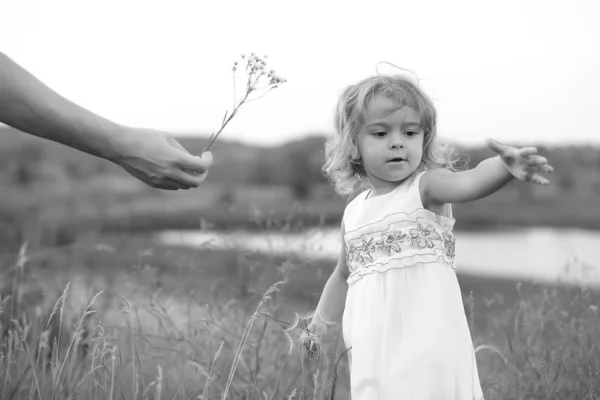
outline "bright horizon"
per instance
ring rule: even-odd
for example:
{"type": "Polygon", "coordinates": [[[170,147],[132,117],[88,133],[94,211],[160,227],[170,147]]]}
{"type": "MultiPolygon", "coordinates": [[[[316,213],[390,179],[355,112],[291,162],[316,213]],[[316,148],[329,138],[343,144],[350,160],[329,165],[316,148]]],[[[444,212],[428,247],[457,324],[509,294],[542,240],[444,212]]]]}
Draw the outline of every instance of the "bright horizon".
{"type": "Polygon", "coordinates": [[[508,0],[500,4],[461,0],[457,2],[430,0],[405,4],[388,2],[355,3],[332,0],[327,2],[307,1],[288,7],[274,1],[195,2],[191,1],[108,1],[94,3],[71,0],[22,0],[1,5],[0,50],[63,96],[100,115],[123,124],[165,130],[177,135],[193,132],[207,134],[219,127],[225,108],[230,110],[233,99],[231,65],[243,53],[268,54],[268,65],[289,81],[259,101],[244,106],[221,137],[262,146],[277,145],[313,134],[332,134],[333,107],[343,87],[374,73],[378,62],[388,61],[415,72],[438,108],[440,138],[460,143],[480,146],[488,136],[501,141],[548,144],[600,144],[595,115],[600,106],[600,55],[597,51],[600,26],[595,23],[600,12],[599,1],[547,2],[508,0]]]}

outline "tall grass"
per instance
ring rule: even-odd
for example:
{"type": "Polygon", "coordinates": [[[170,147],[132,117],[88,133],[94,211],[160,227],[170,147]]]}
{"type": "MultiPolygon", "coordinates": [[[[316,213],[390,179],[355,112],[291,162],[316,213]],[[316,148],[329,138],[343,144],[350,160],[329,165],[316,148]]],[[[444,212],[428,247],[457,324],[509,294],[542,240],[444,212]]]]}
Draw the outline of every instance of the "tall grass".
{"type": "MultiPolygon", "coordinates": [[[[316,297],[302,304],[290,287],[309,267],[316,276],[316,269],[295,259],[255,258],[240,254],[230,257],[236,264],[224,281],[214,280],[201,263],[209,263],[210,250],[190,254],[176,248],[164,258],[177,261],[178,265],[156,266],[142,256],[134,260],[123,258],[120,262],[133,262],[134,267],[91,272],[113,276],[113,281],[85,279],[69,283],[63,282],[68,274],[53,280],[31,268],[27,247],[23,245],[13,265],[3,273],[0,303],[0,399],[7,399],[281,399],[347,399],[349,382],[346,353],[338,329],[324,344],[318,358],[308,358],[297,341],[306,323],[296,312],[298,307],[310,310],[316,303],[316,297]],[[29,283],[40,279],[46,290],[42,300],[35,302],[28,300],[29,283]]],[[[596,292],[588,288],[517,284],[515,297],[476,289],[465,296],[465,308],[471,328],[485,399],[600,399],[600,326],[596,292]]],[[[91,262],[83,253],[72,262],[91,262]]],[[[327,277],[324,273],[317,281],[323,284],[327,277]]]]}
{"type": "MultiPolygon", "coordinates": [[[[326,392],[325,378],[315,379],[308,362],[294,343],[291,355],[286,325],[274,317],[286,299],[279,293],[290,273],[290,263],[284,263],[277,268],[279,280],[270,285],[264,293],[254,291],[253,282],[243,282],[245,297],[222,292],[222,287],[216,284],[205,293],[187,293],[183,296],[172,291],[160,293],[161,280],[152,275],[152,268],[137,268],[130,274],[142,283],[131,295],[132,299],[122,296],[118,305],[113,288],[108,288],[108,299],[100,300],[107,295],[100,290],[88,299],[87,305],[80,307],[81,296],[71,300],[73,290],[79,286],[79,294],[91,291],[89,282],[67,283],[54,303],[46,320],[38,304],[28,304],[19,293],[26,289],[25,281],[37,279],[35,273],[27,274],[27,255],[24,249],[14,268],[8,269],[15,272],[11,285],[3,288],[11,293],[0,298],[2,322],[2,341],[0,345],[0,399],[58,399],[67,398],[106,399],[189,399],[193,398],[216,399],[260,398],[273,399],[296,392],[296,398],[309,398],[309,394],[320,396],[326,392]],[[103,314],[107,317],[108,325],[100,320],[103,314]],[[74,312],[78,307],[81,311],[77,320],[74,312]],[[124,318],[116,319],[115,310],[124,318]]],[[[329,368],[334,354],[329,351],[321,362],[321,368],[329,368]]],[[[252,269],[252,263],[239,256],[239,268],[252,269]]],[[[297,334],[293,332],[292,343],[300,335],[300,327],[297,334]]]]}

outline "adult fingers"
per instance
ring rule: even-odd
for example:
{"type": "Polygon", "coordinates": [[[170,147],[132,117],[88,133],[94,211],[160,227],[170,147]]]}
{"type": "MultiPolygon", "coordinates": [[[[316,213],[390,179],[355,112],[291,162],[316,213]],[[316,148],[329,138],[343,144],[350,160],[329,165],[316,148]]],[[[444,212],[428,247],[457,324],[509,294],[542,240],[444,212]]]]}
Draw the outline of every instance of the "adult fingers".
{"type": "Polygon", "coordinates": [[[160,179],[154,179],[145,182],[152,187],[158,189],[166,190],[170,190],[189,189],[190,185],[184,183],[173,179],[167,178],[160,179]]]}
{"type": "Polygon", "coordinates": [[[187,189],[193,187],[198,187],[206,178],[207,172],[199,174],[176,169],[170,173],[170,179],[178,183],[183,186],[187,189]]]}
{"type": "Polygon", "coordinates": [[[185,187],[179,182],[170,179],[162,174],[159,176],[155,175],[151,175],[145,172],[141,169],[139,165],[134,166],[125,164],[123,164],[122,168],[134,177],[138,179],[147,185],[153,188],[167,190],[176,190],[189,187],[185,187]]]}
{"type": "Polygon", "coordinates": [[[170,181],[164,185],[168,185],[169,190],[186,190],[191,188],[192,187],[197,187],[188,184],[184,182],[180,182],[173,180],[168,180],[170,181]]]}
{"type": "Polygon", "coordinates": [[[174,136],[169,133],[165,132],[161,133],[163,134],[168,144],[172,147],[182,151],[186,154],[190,154],[190,152],[184,147],[181,144],[174,136]]]}
{"type": "Polygon", "coordinates": [[[203,153],[200,157],[194,156],[190,154],[183,154],[180,160],[177,164],[178,166],[187,171],[198,173],[202,174],[208,170],[212,166],[213,162],[213,157],[212,152],[208,151],[203,153]]]}
{"type": "Polygon", "coordinates": [[[171,137],[169,141],[169,143],[171,146],[183,151],[188,154],[189,154],[189,151],[182,146],[176,139],[171,137]]]}

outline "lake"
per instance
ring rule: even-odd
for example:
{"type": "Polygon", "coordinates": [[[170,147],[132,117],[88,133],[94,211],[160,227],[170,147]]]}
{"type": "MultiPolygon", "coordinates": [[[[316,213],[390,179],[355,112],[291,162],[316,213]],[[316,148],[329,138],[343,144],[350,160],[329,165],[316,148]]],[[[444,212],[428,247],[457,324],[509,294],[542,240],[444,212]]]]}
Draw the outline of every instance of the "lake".
{"type": "MultiPolygon", "coordinates": [[[[576,284],[585,283],[595,286],[600,286],[600,231],[575,229],[533,228],[475,232],[455,232],[456,242],[456,265],[459,272],[471,275],[514,278],[539,282],[560,282],[576,284]]],[[[337,260],[341,244],[340,229],[324,229],[309,230],[301,233],[259,232],[235,231],[226,233],[206,231],[164,231],[157,234],[154,239],[160,244],[223,249],[232,248],[269,253],[291,253],[300,254],[310,258],[337,260]]]]}

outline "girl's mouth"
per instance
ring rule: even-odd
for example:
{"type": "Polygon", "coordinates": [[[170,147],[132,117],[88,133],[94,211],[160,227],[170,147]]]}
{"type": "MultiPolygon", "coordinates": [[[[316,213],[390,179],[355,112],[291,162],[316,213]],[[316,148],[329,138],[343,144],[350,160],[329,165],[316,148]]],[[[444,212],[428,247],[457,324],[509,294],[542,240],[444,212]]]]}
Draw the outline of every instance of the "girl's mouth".
{"type": "Polygon", "coordinates": [[[395,157],[397,158],[393,158],[386,161],[387,162],[392,162],[396,163],[397,162],[401,162],[406,161],[405,159],[400,157],[395,157]]]}

